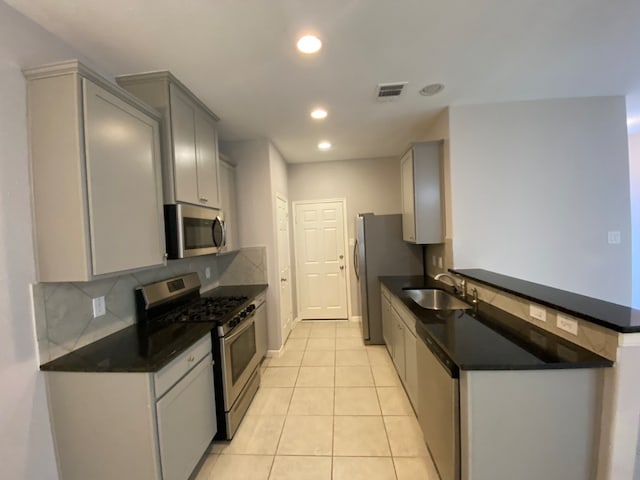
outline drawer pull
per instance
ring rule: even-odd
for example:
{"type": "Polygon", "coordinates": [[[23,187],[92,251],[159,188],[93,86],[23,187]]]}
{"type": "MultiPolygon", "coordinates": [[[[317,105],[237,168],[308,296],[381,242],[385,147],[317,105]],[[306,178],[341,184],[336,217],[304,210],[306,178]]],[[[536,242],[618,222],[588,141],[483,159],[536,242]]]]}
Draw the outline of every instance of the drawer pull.
{"type": "Polygon", "coordinates": [[[193,362],[195,359],[196,358],[192,355],[190,355],[187,360],[189,361],[187,362],[193,362]]]}

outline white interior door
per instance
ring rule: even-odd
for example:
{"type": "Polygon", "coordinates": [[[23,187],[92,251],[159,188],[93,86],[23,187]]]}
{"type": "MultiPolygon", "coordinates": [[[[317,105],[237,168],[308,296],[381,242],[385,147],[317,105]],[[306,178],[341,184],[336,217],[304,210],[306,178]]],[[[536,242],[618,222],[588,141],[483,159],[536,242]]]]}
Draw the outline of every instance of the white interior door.
{"type": "Polygon", "coordinates": [[[290,276],[290,254],[289,231],[289,213],[287,200],[279,195],[276,195],[278,236],[277,240],[278,244],[278,262],[280,285],[280,309],[282,336],[283,345],[289,334],[291,327],[293,314],[292,309],[292,298],[290,276]]]}
{"type": "Polygon", "coordinates": [[[295,204],[295,224],[294,228],[296,252],[296,262],[298,285],[298,306],[301,319],[347,319],[347,292],[345,250],[344,205],[343,201],[328,201],[326,202],[301,202],[295,204]]]}

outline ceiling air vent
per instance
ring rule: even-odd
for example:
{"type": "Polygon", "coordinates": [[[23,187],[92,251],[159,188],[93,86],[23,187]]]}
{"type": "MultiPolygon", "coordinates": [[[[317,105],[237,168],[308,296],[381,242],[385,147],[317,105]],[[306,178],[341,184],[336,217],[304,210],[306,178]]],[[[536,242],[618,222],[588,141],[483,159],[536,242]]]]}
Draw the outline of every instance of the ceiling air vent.
{"type": "Polygon", "coordinates": [[[396,99],[403,93],[404,89],[408,82],[398,82],[394,83],[378,84],[376,91],[376,96],[379,101],[391,101],[396,99]]]}

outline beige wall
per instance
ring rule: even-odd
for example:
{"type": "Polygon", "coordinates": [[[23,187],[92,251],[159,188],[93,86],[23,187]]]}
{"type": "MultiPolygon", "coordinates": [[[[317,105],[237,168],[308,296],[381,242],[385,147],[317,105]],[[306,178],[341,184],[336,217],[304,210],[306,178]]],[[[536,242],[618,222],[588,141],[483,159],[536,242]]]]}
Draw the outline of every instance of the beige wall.
{"type": "Polygon", "coordinates": [[[631,299],[631,222],[629,188],[629,167],[624,97],[591,97],[455,107],[450,108],[450,133],[453,251],[456,268],[481,268],[593,297],[628,305],[631,299]],[[608,245],[607,231],[620,231],[621,244],[608,245]]]}
{"type": "Polygon", "coordinates": [[[53,480],[58,478],[53,442],[51,434],[43,374],[38,369],[39,364],[35,329],[29,289],[35,278],[30,190],[28,166],[28,147],[26,109],[26,88],[21,68],[64,60],[75,57],[94,67],[99,67],[81,56],[73,48],[0,1],[0,142],[2,153],[0,157],[0,373],[2,392],[0,396],[0,478],[28,480],[53,480]]]}
{"type": "Polygon", "coordinates": [[[287,169],[285,161],[275,147],[267,139],[231,142],[221,144],[221,150],[236,163],[236,181],[238,196],[238,216],[241,220],[239,227],[240,247],[266,246],[268,283],[270,287],[267,292],[268,346],[269,350],[279,350],[283,343],[280,322],[280,300],[276,222],[275,193],[287,195],[287,169]]]}
{"type": "MultiPolygon", "coordinates": [[[[400,179],[399,158],[388,158],[363,159],[305,164],[292,164],[288,165],[289,183],[289,202],[334,198],[346,198],[348,235],[350,248],[347,266],[349,270],[351,289],[351,316],[360,316],[360,304],[358,286],[352,266],[353,262],[352,241],[355,235],[355,218],[358,213],[393,214],[401,212],[400,179]]],[[[295,300],[296,296],[294,290],[294,316],[297,308],[295,300]]],[[[292,248],[295,243],[291,240],[292,248]]]]}
{"type": "Polygon", "coordinates": [[[630,198],[631,196],[632,238],[632,305],[636,308],[640,308],[640,132],[629,136],[630,198]]]}

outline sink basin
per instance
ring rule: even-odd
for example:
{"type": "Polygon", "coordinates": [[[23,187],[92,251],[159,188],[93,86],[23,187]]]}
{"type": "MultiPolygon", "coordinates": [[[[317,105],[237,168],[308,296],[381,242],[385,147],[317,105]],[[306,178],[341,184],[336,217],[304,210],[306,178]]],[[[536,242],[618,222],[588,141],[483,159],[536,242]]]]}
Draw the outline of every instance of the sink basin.
{"type": "Polygon", "coordinates": [[[471,309],[471,306],[445,291],[437,289],[406,289],[405,291],[410,298],[420,306],[426,309],[437,310],[448,310],[471,309]]]}

